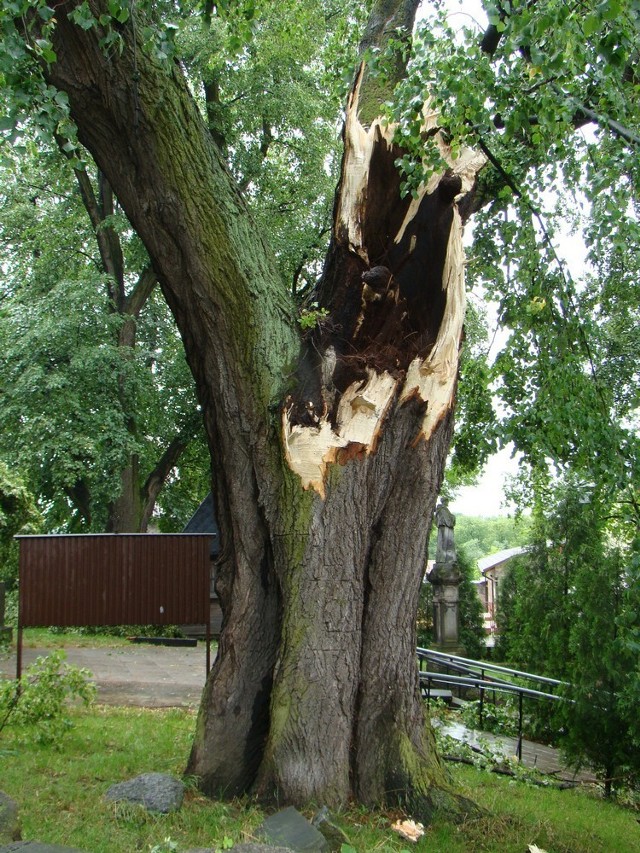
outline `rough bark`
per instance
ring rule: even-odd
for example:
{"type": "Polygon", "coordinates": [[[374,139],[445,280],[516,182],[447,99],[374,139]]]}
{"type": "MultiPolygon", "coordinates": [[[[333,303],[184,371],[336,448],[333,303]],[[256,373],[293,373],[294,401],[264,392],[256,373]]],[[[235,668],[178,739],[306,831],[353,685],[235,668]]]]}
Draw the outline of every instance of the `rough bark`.
{"type": "Polygon", "coordinates": [[[139,459],[136,453],[129,456],[129,463],[120,471],[120,488],[118,496],[109,504],[108,511],[107,532],[121,533],[126,532],[139,532],[142,515],[142,497],[139,484],[139,459]]]}
{"type": "MultiPolygon", "coordinates": [[[[400,199],[391,127],[359,118],[360,75],[349,103],[341,184],[336,203],[333,238],[318,295],[329,316],[301,342],[288,295],[176,67],[169,72],[147,57],[132,77],[135,31],[125,26],[125,51],[107,61],[97,46],[98,34],[72,26],[60,8],[55,45],[59,61],[48,71],[51,82],[67,91],[82,142],[91,150],[149,251],[157,277],[178,324],[198,389],[211,449],[223,547],[217,572],[224,622],[217,661],[205,687],[189,769],[208,793],[232,795],[250,790],[282,802],[344,804],[353,795],[367,803],[402,802],[427,819],[439,808],[461,809],[435,753],[418,692],[415,653],[415,614],[426,558],[428,531],[450,440],[464,308],[460,206],[483,160],[466,151],[455,163],[436,134],[450,169],[413,198],[400,199]]],[[[379,33],[387,31],[396,6],[415,8],[415,3],[377,3],[379,33]]],[[[426,115],[427,129],[435,132],[435,117],[426,115]]]]}
{"type": "MultiPolygon", "coordinates": [[[[330,309],[329,319],[313,334],[299,365],[299,384],[284,406],[283,425],[287,462],[313,496],[304,546],[299,562],[278,562],[284,618],[281,653],[275,675],[270,732],[256,787],[260,794],[281,793],[289,800],[343,802],[351,794],[370,804],[399,800],[429,818],[438,807],[461,808],[449,791],[427,730],[419,696],[415,658],[415,614],[426,558],[428,532],[450,439],[464,307],[462,228],[455,200],[470,191],[482,158],[467,151],[415,199],[400,199],[393,131],[376,121],[365,127],[359,119],[359,79],[349,104],[345,129],[345,155],[335,213],[334,234],[321,288],[321,304],[330,309]]],[[[449,157],[445,144],[439,139],[443,156],[449,157]]]]}

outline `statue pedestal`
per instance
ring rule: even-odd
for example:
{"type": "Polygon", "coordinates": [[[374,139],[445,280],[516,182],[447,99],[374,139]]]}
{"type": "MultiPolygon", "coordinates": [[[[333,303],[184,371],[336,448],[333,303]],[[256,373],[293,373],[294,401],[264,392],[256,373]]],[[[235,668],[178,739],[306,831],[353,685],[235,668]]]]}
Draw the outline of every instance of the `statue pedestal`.
{"type": "Polygon", "coordinates": [[[428,579],[432,583],[434,592],[433,608],[434,634],[434,642],[438,650],[458,654],[463,651],[459,639],[459,592],[460,574],[456,564],[436,564],[428,579]]]}

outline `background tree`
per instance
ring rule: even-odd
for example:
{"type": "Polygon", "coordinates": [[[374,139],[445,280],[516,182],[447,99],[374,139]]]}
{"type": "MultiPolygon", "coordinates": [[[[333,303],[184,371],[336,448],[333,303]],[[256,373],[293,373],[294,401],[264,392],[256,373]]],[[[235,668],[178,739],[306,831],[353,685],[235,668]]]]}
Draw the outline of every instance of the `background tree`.
{"type": "Polygon", "coordinates": [[[517,518],[505,516],[490,517],[457,515],[455,532],[457,548],[477,570],[477,560],[483,557],[487,557],[500,551],[521,546],[529,541],[530,517],[521,515],[517,518]]]}
{"type": "Polygon", "coordinates": [[[628,568],[633,552],[616,529],[615,510],[592,485],[570,482],[557,486],[536,509],[535,537],[527,557],[521,557],[504,583],[498,610],[501,656],[527,670],[566,680],[570,685],[565,692],[570,702],[555,705],[547,724],[559,737],[560,744],[573,764],[588,763],[602,773],[607,794],[625,781],[637,779],[640,757],[635,740],[635,713],[631,713],[626,698],[630,685],[636,685],[640,673],[637,657],[624,640],[623,627],[636,624],[640,591],[628,568]]]}
{"type": "Polygon", "coordinates": [[[182,353],[182,346],[164,302],[154,293],[155,281],[145,251],[129,227],[104,178],[80,163],[71,171],[60,152],[26,140],[21,156],[4,156],[0,232],[4,244],[0,372],[3,389],[1,455],[24,472],[43,509],[49,529],[135,531],[146,530],[160,492],[188,443],[202,431],[191,380],[182,353]]]}
{"type": "Polygon", "coordinates": [[[17,579],[18,559],[15,535],[36,532],[41,524],[41,519],[34,500],[21,479],[10,471],[4,463],[0,462],[0,582],[5,583],[7,592],[13,591],[17,579]]]}
{"type": "MultiPolygon", "coordinates": [[[[582,173],[586,148],[573,142],[576,125],[593,121],[609,146],[610,179],[637,191],[634,61],[637,29],[630,2],[575,7],[549,2],[491,13],[491,27],[465,49],[436,40],[449,34],[445,22],[430,23],[432,36],[419,36],[408,75],[406,47],[417,3],[375,2],[360,43],[369,68],[361,67],[347,104],[339,190],[333,210],[332,236],[316,296],[319,323],[302,338],[290,293],[224,163],[224,140],[209,133],[177,62],[166,62],[170,43],[156,10],[91,0],[63,7],[3,5],[5,77],[17,102],[29,96],[52,125],[72,118],[149,253],[160,286],[178,324],[203,410],[221,519],[220,593],[226,617],[218,659],[205,690],[189,768],[207,792],[247,790],[293,802],[400,801],[425,818],[438,808],[464,806],[449,790],[420,706],[414,655],[417,600],[426,556],[427,533],[451,437],[464,309],[462,223],[479,208],[489,208],[485,228],[502,226],[510,203],[518,216],[518,272],[501,293],[501,317],[515,329],[508,352],[500,363],[506,377],[503,395],[512,406],[505,427],[540,468],[550,451],[562,463],[591,457],[599,442],[617,461],[601,467],[623,476],[632,446],[630,431],[611,419],[608,399],[589,364],[582,319],[574,309],[575,296],[550,250],[551,235],[538,207],[539,189],[554,173],[556,158],[572,177],[582,173]],[[396,93],[396,125],[379,118],[396,93]],[[552,418],[571,388],[569,413],[552,418]]],[[[500,238],[481,250],[491,262],[498,247],[516,256],[508,221],[500,238]]],[[[233,8],[250,19],[249,2],[233,8]]]]}
{"type": "MultiPolygon", "coordinates": [[[[24,130],[14,156],[4,155],[2,235],[6,245],[3,373],[7,405],[3,412],[4,457],[24,466],[44,506],[49,529],[145,530],[153,511],[162,529],[180,529],[206,491],[209,462],[203,447],[193,392],[173,321],[158,295],[145,250],[124,217],[103,176],[75,157],[73,143],[57,134],[58,145],[51,151],[51,139],[36,125],[28,135],[24,130]],[[192,459],[201,461],[186,480],[183,453],[191,440],[198,436],[192,459]],[[64,303],[67,318],[61,323],[57,307],[64,303]]],[[[212,131],[220,139],[239,184],[246,190],[261,226],[269,233],[283,274],[300,300],[319,273],[318,261],[328,234],[338,162],[337,121],[347,84],[339,75],[347,56],[351,67],[361,11],[357,6],[326,7],[312,2],[285,10],[266,4],[207,19],[185,16],[178,38],[195,85],[200,85],[212,131]],[[325,20],[335,20],[335,32],[327,32],[325,20]]],[[[9,115],[16,103],[6,103],[9,115]]]]}
{"type": "Polygon", "coordinates": [[[337,133],[356,55],[359,37],[366,18],[366,4],[352,0],[346,2],[309,0],[284,6],[272,0],[223,4],[199,16],[186,6],[184,18],[176,36],[176,47],[193,80],[210,129],[250,207],[261,231],[268,235],[281,272],[298,301],[308,297],[320,274],[331,226],[333,199],[339,170],[341,147],[337,133]]]}

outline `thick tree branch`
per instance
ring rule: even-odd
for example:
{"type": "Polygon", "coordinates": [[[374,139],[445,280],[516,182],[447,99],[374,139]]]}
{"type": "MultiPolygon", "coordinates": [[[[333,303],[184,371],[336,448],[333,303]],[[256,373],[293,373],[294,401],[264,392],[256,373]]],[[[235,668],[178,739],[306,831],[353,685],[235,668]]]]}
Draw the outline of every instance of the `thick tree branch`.
{"type": "Polygon", "coordinates": [[[198,411],[194,411],[182,426],[178,435],[174,437],[165,450],[154,468],[149,474],[142,488],[142,500],[143,506],[141,524],[141,530],[146,530],[153,514],[157,498],[169,475],[195,435],[198,429],[202,429],[202,414],[198,411]]]}
{"type": "Polygon", "coordinates": [[[103,172],[99,171],[98,177],[100,208],[102,216],[102,223],[98,228],[96,234],[100,243],[100,235],[104,232],[104,239],[108,247],[108,253],[113,276],[117,287],[117,305],[119,309],[123,306],[125,298],[124,267],[124,261],[121,243],[119,236],[113,227],[105,224],[108,218],[113,216],[115,212],[113,191],[103,172]]]}
{"type": "Polygon", "coordinates": [[[80,479],[71,487],[66,487],[65,492],[78,512],[80,516],[89,527],[92,519],[91,504],[91,494],[85,479],[80,479]]]}
{"type": "Polygon", "coordinates": [[[584,105],[580,105],[576,111],[574,118],[574,126],[578,127],[589,122],[594,123],[601,127],[608,129],[614,135],[636,146],[640,146],[640,137],[631,130],[615,120],[599,114],[584,105]]]}
{"type": "MultiPolygon", "coordinates": [[[[371,49],[382,49],[394,38],[407,44],[412,34],[416,14],[421,0],[375,0],[360,45],[360,56],[365,60],[371,49]]],[[[379,114],[383,103],[391,98],[395,87],[405,74],[407,57],[406,52],[398,46],[394,52],[394,57],[386,71],[385,79],[370,74],[365,70],[360,88],[360,98],[359,111],[360,119],[365,126],[371,124],[379,114]]]]}
{"type": "Polygon", "coordinates": [[[253,167],[245,176],[240,186],[241,191],[245,192],[259,171],[260,166],[266,158],[274,138],[272,127],[265,117],[262,118],[262,128],[261,139],[259,148],[260,158],[260,162],[253,167]]]}
{"type": "Polygon", "coordinates": [[[298,283],[306,262],[309,258],[311,252],[320,248],[324,244],[326,236],[331,232],[331,225],[327,225],[318,232],[316,239],[310,243],[303,253],[301,258],[293,273],[292,282],[292,296],[297,299],[302,295],[298,287],[298,283]]]}
{"type": "Polygon", "coordinates": [[[147,264],[142,271],[134,287],[126,299],[122,312],[136,319],[139,316],[140,312],[146,303],[157,283],[157,277],[151,265],[147,264]]]}
{"type": "MultiPolygon", "coordinates": [[[[121,245],[116,231],[109,225],[105,225],[105,218],[113,214],[113,198],[111,189],[103,174],[99,171],[99,200],[96,196],[90,178],[85,169],[73,168],[83,204],[93,227],[104,270],[110,278],[107,287],[110,300],[115,308],[121,308],[124,292],[124,263],[121,245]]],[[[56,141],[60,150],[67,159],[72,160],[73,154],[65,149],[66,140],[56,134],[56,141]]]]}
{"type": "MultiPolygon", "coordinates": [[[[497,49],[505,31],[504,27],[500,28],[495,24],[489,24],[483,34],[480,45],[482,51],[493,57],[497,49]]],[[[501,3],[496,4],[501,24],[505,24],[512,12],[517,11],[513,9],[513,3],[509,3],[509,10],[501,3]]],[[[529,8],[535,4],[536,0],[529,0],[525,4],[526,8],[529,8]]],[[[522,50],[528,53],[528,46],[523,46],[522,50]]]]}
{"type": "Polygon", "coordinates": [[[203,81],[205,100],[205,104],[209,131],[214,141],[221,151],[225,152],[227,147],[227,143],[221,118],[222,104],[220,98],[220,93],[218,81],[214,78],[203,81]]]}
{"type": "Polygon", "coordinates": [[[361,54],[373,47],[382,47],[391,37],[398,36],[408,38],[412,31],[416,13],[421,0],[378,0],[373,5],[360,45],[361,54]]]}

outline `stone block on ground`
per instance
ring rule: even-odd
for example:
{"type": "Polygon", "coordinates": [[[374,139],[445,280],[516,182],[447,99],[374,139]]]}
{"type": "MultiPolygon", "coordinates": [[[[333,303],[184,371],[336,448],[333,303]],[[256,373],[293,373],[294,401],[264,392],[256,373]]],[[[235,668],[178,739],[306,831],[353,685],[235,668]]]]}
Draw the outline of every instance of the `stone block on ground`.
{"type": "Polygon", "coordinates": [[[20,840],[20,829],[18,813],[18,806],[16,802],[4,792],[0,791],[0,843],[12,842],[20,840]]]}
{"type": "Polygon", "coordinates": [[[301,853],[328,853],[330,846],[320,831],[313,826],[304,816],[293,807],[289,807],[267,818],[256,832],[258,836],[274,844],[282,846],[301,853]]]}
{"type": "Polygon", "coordinates": [[[125,782],[113,784],[104,795],[106,799],[113,802],[123,801],[144,806],[148,811],[162,813],[166,813],[177,810],[181,807],[184,795],[185,786],[180,780],[167,774],[155,773],[146,773],[125,782]]]}
{"type": "Polygon", "coordinates": [[[311,824],[320,831],[328,843],[331,853],[340,853],[342,845],[350,845],[350,840],[344,831],[334,822],[327,808],[323,807],[314,817],[311,824]]]}
{"type": "Polygon", "coordinates": [[[232,853],[291,853],[291,848],[257,843],[249,842],[236,845],[232,848],[232,853]]]}

